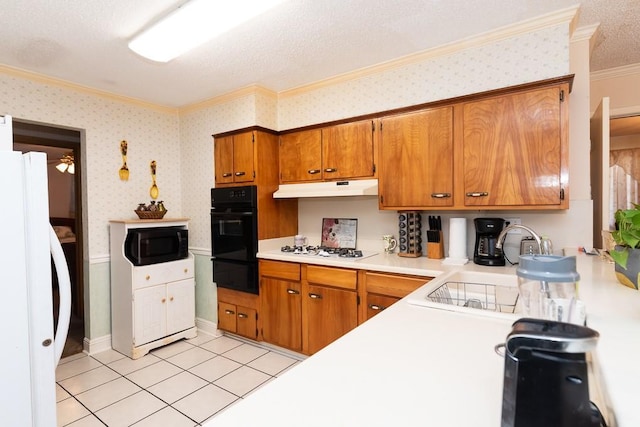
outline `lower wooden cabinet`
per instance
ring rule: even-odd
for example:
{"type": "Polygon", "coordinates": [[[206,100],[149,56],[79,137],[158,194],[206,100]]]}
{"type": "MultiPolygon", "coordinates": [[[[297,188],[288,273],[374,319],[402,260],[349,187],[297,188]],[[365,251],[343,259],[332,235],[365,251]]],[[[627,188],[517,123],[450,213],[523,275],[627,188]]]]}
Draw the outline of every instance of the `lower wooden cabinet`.
{"type": "Polygon", "coordinates": [[[300,272],[301,268],[300,264],[275,261],[260,260],[259,265],[260,280],[261,328],[262,340],[289,349],[300,352],[302,351],[302,312],[300,272]]]}
{"type": "Polygon", "coordinates": [[[307,353],[312,354],[320,350],[357,326],[357,296],[356,291],[333,288],[326,286],[309,285],[305,297],[307,299],[306,310],[307,325],[306,329],[307,335],[307,353]]]}
{"type": "Polygon", "coordinates": [[[256,295],[231,290],[222,288],[218,288],[218,329],[237,334],[254,340],[258,340],[258,296],[256,295]]]}
{"type": "Polygon", "coordinates": [[[374,316],[413,291],[431,280],[431,277],[411,276],[400,275],[367,271],[362,271],[361,276],[360,293],[365,302],[361,307],[360,315],[361,323],[374,316]]]}
{"type": "MultiPolygon", "coordinates": [[[[315,353],[367,320],[430,280],[430,277],[410,276],[351,269],[269,260],[259,260],[260,288],[258,326],[258,337],[266,342],[288,349],[310,355],[315,353]]],[[[230,331],[235,327],[235,333],[248,336],[240,331],[239,303],[224,303],[230,299],[219,298],[219,328],[230,331]]]]}

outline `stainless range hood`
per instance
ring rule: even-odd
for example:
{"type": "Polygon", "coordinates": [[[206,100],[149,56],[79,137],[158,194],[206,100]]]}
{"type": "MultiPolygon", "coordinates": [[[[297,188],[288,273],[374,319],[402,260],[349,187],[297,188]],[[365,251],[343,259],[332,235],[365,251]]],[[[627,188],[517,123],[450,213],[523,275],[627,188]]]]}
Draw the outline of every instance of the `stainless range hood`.
{"type": "Polygon", "coordinates": [[[331,182],[323,182],[292,184],[284,184],[280,185],[278,190],[273,194],[273,198],[298,198],[321,197],[358,196],[378,196],[378,179],[368,179],[366,180],[337,181],[331,182]]]}

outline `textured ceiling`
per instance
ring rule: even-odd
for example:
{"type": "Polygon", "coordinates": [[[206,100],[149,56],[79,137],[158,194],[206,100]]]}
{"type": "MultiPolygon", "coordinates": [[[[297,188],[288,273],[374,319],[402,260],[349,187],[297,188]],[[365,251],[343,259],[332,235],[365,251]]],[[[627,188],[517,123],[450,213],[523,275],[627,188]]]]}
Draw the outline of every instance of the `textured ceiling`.
{"type": "MultiPolygon", "coordinates": [[[[577,4],[576,0],[290,0],[273,10],[166,64],[160,64],[142,59],[127,48],[128,40],[147,25],[182,4],[183,0],[76,0],[58,1],[22,0],[3,3],[0,12],[0,64],[165,106],[184,106],[256,84],[278,92],[398,58],[577,4]]],[[[600,31],[592,59],[592,71],[640,62],[640,0],[583,0],[578,26],[601,23],[600,31]]]]}

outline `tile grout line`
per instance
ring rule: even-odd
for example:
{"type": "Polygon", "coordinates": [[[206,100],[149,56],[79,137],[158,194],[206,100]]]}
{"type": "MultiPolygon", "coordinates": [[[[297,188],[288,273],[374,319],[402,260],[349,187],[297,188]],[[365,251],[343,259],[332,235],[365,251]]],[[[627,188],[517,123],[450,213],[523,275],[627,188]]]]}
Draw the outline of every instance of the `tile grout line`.
{"type": "Polygon", "coordinates": [[[124,375],[108,365],[128,357],[125,355],[121,358],[105,363],[89,354],[88,357],[98,362],[101,365],[56,382],[66,393],[90,413],[78,419],[93,415],[97,420],[106,425],[102,419],[81,402],[76,396],[107,383],[123,378],[140,389],[132,394],[109,404],[99,410],[101,411],[138,393],[144,391],[166,405],[141,419],[135,422],[139,422],[169,407],[199,426],[202,425],[190,416],[181,411],[173,405],[209,385],[213,386],[228,393],[237,399],[221,408],[206,418],[203,422],[207,420],[236,403],[263,386],[301,360],[273,349],[238,340],[234,337],[228,338],[240,342],[240,344],[221,353],[217,353],[201,346],[221,337],[217,337],[196,345],[189,343],[192,347],[166,357],[159,356],[153,353],[148,353],[159,359],[150,364],[134,370],[124,375]],[[190,392],[171,404],[147,389],[159,384],[184,372],[188,373],[206,382],[204,386],[190,392]],[[268,378],[242,395],[237,394],[214,383],[238,370],[243,366],[267,376],[268,378]],[[118,375],[118,377],[78,393],[73,394],[59,382],[90,372],[103,366],[118,375]],[[149,386],[143,387],[125,376],[154,365],[162,361],[164,361],[178,368],[181,371],[173,375],[149,386]],[[217,357],[239,364],[239,366],[212,381],[206,379],[190,371],[192,369],[217,357]],[[293,362],[278,371],[275,375],[253,367],[248,364],[270,353],[274,353],[292,360],[293,362]],[[186,369],[167,359],[191,350],[199,348],[215,356],[186,369]],[[244,344],[266,351],[266,352],[243,363],[224,355],[244,344]]]}

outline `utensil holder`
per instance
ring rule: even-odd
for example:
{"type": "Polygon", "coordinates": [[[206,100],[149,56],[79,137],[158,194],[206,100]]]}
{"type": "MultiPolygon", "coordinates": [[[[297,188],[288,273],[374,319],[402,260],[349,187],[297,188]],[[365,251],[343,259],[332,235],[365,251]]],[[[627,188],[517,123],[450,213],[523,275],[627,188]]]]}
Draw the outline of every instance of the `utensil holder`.
{"type": "Polygon", "coordinates": [[[418,257],[422,255],[422,238],[421,234],[422,230],[422,219],[420,211],[399,211],[399,234],[398,243],[399,251],[398,255],[404,257],[418,257]]]}
{"type": "Polygon", "coordinates": [[[442,231],[437,231],[439,237],[438,242],[427,242],[427,258],[434,259],[440,259],[444,258],[444,254],[443,235],[442,231]]]}

